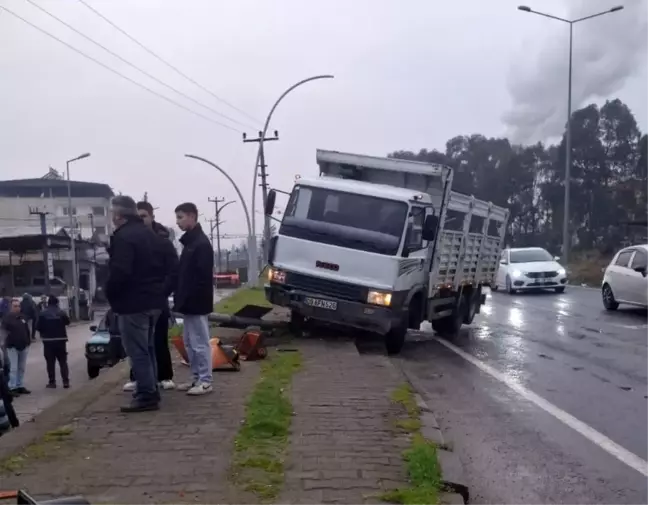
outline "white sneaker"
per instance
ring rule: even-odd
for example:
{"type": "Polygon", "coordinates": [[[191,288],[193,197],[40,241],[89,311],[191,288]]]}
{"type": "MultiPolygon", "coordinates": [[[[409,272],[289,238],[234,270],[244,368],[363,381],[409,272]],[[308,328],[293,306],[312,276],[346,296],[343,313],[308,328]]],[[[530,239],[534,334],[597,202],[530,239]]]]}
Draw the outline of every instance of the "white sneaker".
{"type": "Polygon", "coordinates": [[[198,383],[188,390],[186,394],[194,396],[203,395],[212,392],[213,389],[211,384],[202,383],[198,383]]]}
{"type": "Polygon", "coordinates": [[[131,392],[135,391],[136,387],[136,382],[134,381],[128,381],[123,387],[123,391],[126,392],[131,392]]]}
{"type": "Polygon", "coordinates": [[[176,387],[175,383],[171,380],[164,380],[159,383],[160,388],[164,390],[172,390],[176,388],[176,387]]]}
{"type": "Polygon", "coordinates": [[[186,392],[195,387],[196,383],[192,382],[193,383],[182,383],[178,385],[177,386],[177,390],[186,392]]]}

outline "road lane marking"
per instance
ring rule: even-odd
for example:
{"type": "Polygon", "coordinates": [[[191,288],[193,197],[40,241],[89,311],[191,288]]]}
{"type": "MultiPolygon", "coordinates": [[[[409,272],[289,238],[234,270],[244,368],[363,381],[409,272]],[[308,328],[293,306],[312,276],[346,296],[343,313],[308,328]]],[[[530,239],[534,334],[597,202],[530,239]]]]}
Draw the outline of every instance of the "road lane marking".
{"type": "Polygon", "coordinates": [[[545,399],[516,382],[509,377],[451,343],[438,337],[431,337],[495,379],[504,384],[524,398],[562,422],[623,463],[647,477],[648,477],[648,462],[618,444],[593,428],[549,402],[545,399]]]}

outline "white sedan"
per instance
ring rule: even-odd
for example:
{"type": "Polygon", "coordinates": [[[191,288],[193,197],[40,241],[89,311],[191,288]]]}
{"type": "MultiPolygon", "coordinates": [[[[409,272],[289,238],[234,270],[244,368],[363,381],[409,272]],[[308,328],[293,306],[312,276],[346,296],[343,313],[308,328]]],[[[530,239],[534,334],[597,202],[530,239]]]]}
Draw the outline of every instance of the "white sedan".
{"type": "Polygon", "coordinates": [[[567,279],[565,270],[549,252],[542,248],[517,248],[505,249],[501,254],[499,267],[495,283],[491,288],[495,291],[500,288],[505,289],[510,295],[523,290],[552,289],[559,293],[564,292],[567,279]]]}
{"type": "Polygon", "coordinates": [[[605,270],[602,286],[602,297],[604,307],[608,310],[616,310],[620,303],[643,307],[648,307],[648,281],[647,274],[648,252],[648,245],[638,245],[622,249],[616,254],[605,270]]]}

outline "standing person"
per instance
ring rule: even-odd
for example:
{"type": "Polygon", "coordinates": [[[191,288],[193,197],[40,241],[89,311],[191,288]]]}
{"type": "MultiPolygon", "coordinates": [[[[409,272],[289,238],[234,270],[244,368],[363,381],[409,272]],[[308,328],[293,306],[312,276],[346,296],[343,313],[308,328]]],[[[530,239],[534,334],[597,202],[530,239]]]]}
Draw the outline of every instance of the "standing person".
{"type": "Polygon", "coordinates": [[[194,203],[183,203],[175,208],[177,225],[184,233],[180,240],[183,246],[179,264],[174,294],[174,311],[183,313],[183,336],[192,375],[192,383],[178,386],[178,390],[184,390],[190,395],[202,395],[212,391],[212,363],[208,317],[213,310],[213,276],[214,256],[212,246],[197,220],[199,211],[194,203]]]}
{"type": "Polygon", "coordinates": [[[129,196],[118,196],[112,199],[112,218],[116,229],[111,238],[110,249],[109,274],[105,292],[110,305],[117,317],[123,345],[130,361],[136,383],[136,387],[131,404],[121,408],[122,412],[139,412],[159,409],[160,394],[157,385],[154,340],[153,336],[155,324],[165,299],[165,261],[158,237],[138,216],[135,201],[129,196]]]}
{"type": "Polygon", "coordinates": [[[20,303],[21,314],[22,313],[26,320],[30,329],[31,342],[35,341],[36,329],[36,325],[38,317],[38,308],[31,295],[25,292],[20,303]]]}
{"type": "MultiPolygon", "coordinates": [[[[141,201],[137,203],[138,214],[145,224],[150,227],[160,238],[161,246],[165,252],[166,266],[165,300],[154,330],[155,350],[155,355],[157,367],[157,379],[161,388],[165,390],[174,389],[172,360],[169,348],[168,336],[170,313],[168,299],[172,292],[172,288],[178,265],[178,255],[170,239],[169,231],[162,225],[154,220],[153,206],[147,201],[141,201]]],[[[123,391],[131,391],[135,390],[136,385],[132,369],[129,380],[123,387],[123,391]]]]}
{"type": "Polygon", "coordinates": [[[3,317],[2,326],[6,333],[5,342],[6,353],[9,360],[10,367],[9,380],[9,387],[10,391],[13,396],[25,395],[32,393],[28,389],[24,387],[24,378],[28,351],[31,343],[30,332],[26,319],[20,309],[21,302],[13,299],[10,311],[3,317]]]}
{"type": "Polygon", "coordinates": [[[44,356],[46,364],[48,379],[47,388],[56,388],[56,362],[58,362],[62,381],[64,388],[69,388],[69,373],[67,357],[67,343],[68,339],[66,327],[70,324],[70,320],[67,314],[59,308],[59,299],[55,296],[51,295],[48,299],[46,308],[40,312],[37,324],[37,328],[40,334],[43,345],[44,356]]]}

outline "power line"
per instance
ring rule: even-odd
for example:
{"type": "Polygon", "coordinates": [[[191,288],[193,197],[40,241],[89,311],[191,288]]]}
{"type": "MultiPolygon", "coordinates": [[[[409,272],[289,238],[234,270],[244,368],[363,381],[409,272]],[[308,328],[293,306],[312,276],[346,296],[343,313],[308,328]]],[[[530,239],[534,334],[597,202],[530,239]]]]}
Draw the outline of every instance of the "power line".
{"type": "Polygon", "coordinates": [[[184,78],[219,101],[237,111],[257,124],[262,124],[259,120],[253,117],[244,111],[219,96],[183,72],[175,66],[167,61],[116,24],[96,9],[83,0],[78,0],[79,2],[117,30],[151,55],[184,78]]]}
{"type": "Polygon", "coordinates": [[[240,130],[195,111],[168,97],[159,93],[127,76],[112,68],[64,41],[52,34],[34,24],[4,6],[0,6],[1,9],[37,30],[53,39],[111,72],[119,76],[135,85],[172,104],[186,111],[210,122],[233,131],[240,132],[240,130]]]}
{"type": "Polygon", "coordinates": [[[235,123],[245,126],[245,124],[228,116],[197,100],[168,84],[119,55],[102,44],[96,41],[82,32],[36,3],[32,0],[24,0],[41,11],[92,43],[99,47],[126,64],[153,80],[194,103],[210,111],[215,114],[235,123]]]}

